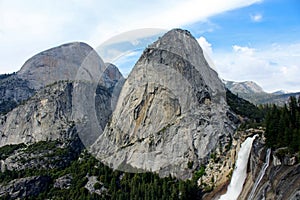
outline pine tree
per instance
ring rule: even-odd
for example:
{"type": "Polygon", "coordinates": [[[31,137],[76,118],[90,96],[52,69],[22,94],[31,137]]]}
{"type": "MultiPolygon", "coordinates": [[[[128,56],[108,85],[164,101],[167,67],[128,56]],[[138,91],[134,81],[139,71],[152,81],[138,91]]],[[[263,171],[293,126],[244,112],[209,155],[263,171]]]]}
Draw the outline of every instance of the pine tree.
{"type": "Polygon", "coordinates": [[[295,128],[296,126],[296,119],[297,105],[297,101],[295,97],[293,96],[291,96],[289,100],[289,106],[291,121],[292,127],[295,128]]]}

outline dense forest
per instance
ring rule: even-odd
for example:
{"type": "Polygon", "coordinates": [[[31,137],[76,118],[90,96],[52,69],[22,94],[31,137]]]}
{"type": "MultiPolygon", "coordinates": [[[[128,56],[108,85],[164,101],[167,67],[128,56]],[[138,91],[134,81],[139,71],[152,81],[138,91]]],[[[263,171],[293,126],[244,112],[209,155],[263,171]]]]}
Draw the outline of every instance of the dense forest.
{"type": "Polygon", "coordinates": [[[293,96],[290,97],[288,103],[281,107],[274,104],[272,105],[262,105],[256,106],[232,93],[227,89],[227,102],[231,109],[237,114],[244,118],[248,118],[250,120],[243,121],[239,128],[247,128],[261,126],[265,127],[266,129],[265,135],[266,139],[266,145],[274,149],[285,147],[287,148],[287,152],[281,152],[285,154],[288,153],[292,154],[297,153],[300,157],[300,96],[297,98],[293,96]]]}
{"type": "Polygon", "coordinates": [[[243,117],[244,118],[248,118],[250,121],[260,123],[258,122],[262,122],[264,118],[264,111],[263,109],[259,109],[258,107],[248,101],[244,99],[239,97],[231,92],[231,91],[227,89],[226,92],[226,100],[232,111],[237,114],[243,117]]]}
{"type": "MultiPolygon", "coordinates": [[[[25,177],[41,176],[47,181],[42,184],[45,186],[43,190],[35,195],[29,195],[28,199],[134,199],[155,199],[159,200],[176,199],[201,199],[201,191],[197,184],[197,179],[205,173],[203,170],[196,173],[194,178],[190,180],[184,181],[171,177],[160,178],[157,174],[151,172],[139,173],[128,173],[114,170],[105,165],[84,150],[79,154],[73,149],[69,147],[61,148],[62,143],[59,141],[50,141],[46,142],[43,141],[27,146],[25,144],[9,145],[0,148],[0,160],[6,159],[11,155],[22,152],[28,155],[45,153],[42,157],[30,158],[30,156],[20,158],[22,163],[41,163],[41,165],[35,165],[22,170],[6,170],[0,173],[0,186],[10,184],[13,180],[25,177]],[[59,178],[68,176],[70,180],[69,187],[62,188],[54,186],[59,178]],[[89,180],[94,177],[95,181],[90,187],[95,192],[90,192],[86,187],[89,180]]],[[[11,195],[3,196],[0,193],[0,199],[11,199],[11,195]]]]}
{"type": "Polygon", "coordinates": [[[279,106],[274,105],[268,108],[268,111],[265,119],[266,133],[265,132],[267,146],[274,148],[288,147],[289,153],[296,153],[300,151],[300,96],[297,101],[296,97],[291,96],[289,100],[288,104],[286,104],[282,107],[277,107],[279,106]]]}

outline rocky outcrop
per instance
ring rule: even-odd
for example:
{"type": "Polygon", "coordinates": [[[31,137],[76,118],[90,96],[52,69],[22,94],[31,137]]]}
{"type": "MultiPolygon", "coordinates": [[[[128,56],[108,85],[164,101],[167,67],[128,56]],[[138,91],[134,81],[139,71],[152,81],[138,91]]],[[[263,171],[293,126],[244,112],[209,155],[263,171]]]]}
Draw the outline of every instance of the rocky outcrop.
{"type": "Polygon", "coordinates": [[[98,194],[99,195],[105,194],[107,191],[107,190],[101,182],[97,180],[97,176],[90,176],[88,177],[88,181],[85,186],[85,187],[91,194],[94,193],[98,194]]]}
{"type": "Polygon", "coordinates": [[[20,105],[6,115],[1,116],[0,123],[0,147],[8,144],[29,143],[45,140],[54,140],[60,138],[71,138],[74,133],[74,124],[71,120],[72,106],[72,93],[73,87],[71,83],[63,82],[50,86],[39,92],[29,100],[22,105],[20,105]]]}
{"type": "Polygon", "coordinates": [[[41,170],[58,169],[63,168],[69,165],[72,161],[78,157],[84,147],[78,137],[76,137],[71,139],[62,141],[63,140],[49,141],[41,141],[27,146],[24,144],[13,145],[15,150],[6,155],[0,157],[0,164],[1,172],[4,173],[8,171],[12,171],[17,172],[17,171],[36,170],[41,170]]]}
{"type": "Polygon", "coordinates": [[[59,81],[65,80],[70,81],[88,81],[96,83],[109,88],[114,87],[119,80],[123,79],[122,75],[119,71],[117,67],[110,63],[104,64],[101,58],[91,46],[81,42],[73,42],[49,49],[38,54],[29,59],[15,75],[20,79],[25,80],[29,83],[30,87],[36,90],[59,81]]]}
{"type": "Polygon", "coordinates": [[[65,189],[69,189],[71,185],[73,177],[69,174],[65,175],[56,179],[53,186],[55,188],[65,189]]]}
{"type": "Polygon", "coordinates": [[[15,180],[12,181],[4,185],[0,185],[0,198],[7,199],[23,199],[29,197],[37,196],[38,195],[46,189],[50,183],[50,177],[44,176],[34,176],[32,177],[28,177],[15,180]]]}
{"type": "Polygon", "coordinates": [[[34,89],[30,88],[29,83],[27,80],[25,80],[18,78],[16,74],[14,74],[10,76],[1,80],[0,81],[0,114],[4,114],[10,111],[14,108],[19,104],[26,100],[30,97],[34,95],[35,91],[34,89]]]}
{"type": "Polygon", "coordinates": [[[124,78],[118,69],[114,64],[109,63],[105,63],[105,66],[106,68],[102,76],[102,79],[100,79],[104,82],[101,84],[100,82],[100,84],[105,86],[106,88],[110,88],[114,87],[118,84],[120,84],[120,82],[124,82],[125,81],[124,78]]]}
{"type": "Polygon", "coordinates": [[[224,80],[225,85],[232,93],[236,94],[240,97],[247,100],[256,105],[261,104],[274,104],[282,106],[288,101],[290,96],[300,97],[300,92],[292,93],[281,91],[270,93],[265,92],[261,87],[254,82],[252,81],[237,82],[231,81],[226,81],[224,80]]]}
{"type": "Polygon", "coordinates": [[[10,111],[24,101],[25,101],[35,94],[36,91],[43,88],[47,85],[63,80],[78,80],[77,73],[81,66],[83,69],[86,63],[96,63],[100,66],[101,63],[103,70],[105,69],[104,64],[99,57],[90,46],[84,43],[75,42],[59,46],[42,52],[34,56],[25,62],[20,71],[17,72],[10,75],[2,75],[0,78],[0,114],[4,114],[10,111]]]}
{"type": "Polygon", "coordinates": [[[193,170],[206,161],[208,156],[220,143],[225,145],[228,141],[235,128],[233,124],[226,115],[228,108],[225,97],[225,89],[216,72],[210,68],[205,59],[201,48],[193,36],[187,31],[175,29],[170,31],[147,48],[134,67],[123,87],[111,121],[91,149],[96,156],[113,168],[122,170],[135,172],[141,170],[153,171],[157,172],[162,176],[173,175],[183,179],[190,178],[193,170]],[[188,168],[188,163],[194,164],[188,168]]]}

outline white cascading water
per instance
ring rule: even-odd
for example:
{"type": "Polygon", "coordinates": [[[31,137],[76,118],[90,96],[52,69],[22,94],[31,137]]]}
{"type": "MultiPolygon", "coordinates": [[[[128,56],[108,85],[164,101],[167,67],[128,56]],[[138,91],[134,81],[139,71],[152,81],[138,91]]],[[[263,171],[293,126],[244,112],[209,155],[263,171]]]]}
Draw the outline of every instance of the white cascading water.
{"type": "Polygon", "coordinates": [[[268,149],[267,152],[266,157],[266,161],[263,166],[253,186],[249,196],[248,199],[248,200],[252,200],[254,196],[256,190],[258,186],[265,174],[265,172],[269,165],[270,157],[271,153],[271,149],[268,149]]]}
{"type": "Polygon", "coordinates": [[[254,140],[257,135],[256,135],[252,137],[248,137],[242,144],[239,152],[238,153],[238,157],[235,166],[236,166],[233,172],[232,176],[231,181],[227,189],[227,192],[218,199],[221,200],[236,200],[241,192],[243,188],[243,185],[247,175],[247,165],[250,153],[252,146],[252,144],[254,140]]]}

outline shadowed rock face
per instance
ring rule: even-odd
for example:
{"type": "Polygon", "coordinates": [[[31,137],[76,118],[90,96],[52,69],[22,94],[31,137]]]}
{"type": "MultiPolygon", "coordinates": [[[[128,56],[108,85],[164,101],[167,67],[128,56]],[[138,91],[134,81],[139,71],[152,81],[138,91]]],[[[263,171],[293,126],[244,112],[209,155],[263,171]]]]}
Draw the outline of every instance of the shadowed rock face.
{"type": "Polygon", "coordinates": [[[50,183],[50,177],[46,176],[34,176],[32,177],[28,177],[15,180],[14,180],[10,182],[5,185],[0,185],[0,198],[9,199],[18,199],[27,198],[31,196],[36,196],[40,193],[47,189],[47,188],[50,183]]]}
{"type": "Polygon", "coordinates": [[[23,101],[28,99],[30,97],[35,93],[34,89],[30,88],[29,83],[27,80],[25,80],[18,78],[16,74],[14,74],[2,80],[0,80],[0,112],[1,114],[6,113],[10,111],[23,101]]]}
{"type": "Polygon", "coordinates": [[[162,177],[171,174],[183,179],[191,177],[191,172],[205,160],[209,153],[215,149],[217,145],[232,134],[234,130],[233,123],[227,118],[226,113],[228,109],[225,99],[225,89],[216,72],[210,68],[205,59],[201,48],[193,36],[187,31],[176,29],[170,31],[147,48],[134,67],[123,87],[110,124],[106,128],[91,150],[101,159],[112,167],[117,169],[134,172],[143,170],[159,172],[162,177]],[[194,163],[192,168],[188,170],[188,162],[194,163]]]}

